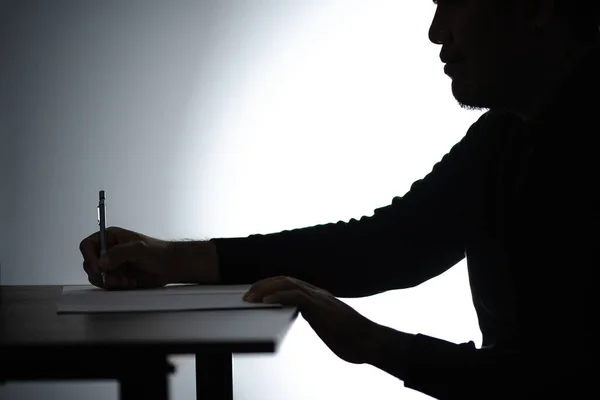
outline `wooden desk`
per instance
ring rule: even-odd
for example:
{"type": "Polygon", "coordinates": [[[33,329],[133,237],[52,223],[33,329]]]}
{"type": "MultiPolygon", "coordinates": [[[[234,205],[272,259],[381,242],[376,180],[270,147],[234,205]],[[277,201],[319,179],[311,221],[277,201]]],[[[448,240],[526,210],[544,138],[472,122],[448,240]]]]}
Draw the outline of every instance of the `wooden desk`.
{"type": "Polygon", "coordinates": [[[275,353],[297,315],[296,308],[271,308],[238,310],[93,314],[56,314],[56,304],[62,292],[62,286],[0,286],[0,383],[15,380],[33,380],[114,379],[119,381],[120,399],[168,399],[168,374],[175,370],[168,360],[169,355],[196,354],[196,369],[197,399],[233,400],[232,357],[234,353],[275,353]]]}

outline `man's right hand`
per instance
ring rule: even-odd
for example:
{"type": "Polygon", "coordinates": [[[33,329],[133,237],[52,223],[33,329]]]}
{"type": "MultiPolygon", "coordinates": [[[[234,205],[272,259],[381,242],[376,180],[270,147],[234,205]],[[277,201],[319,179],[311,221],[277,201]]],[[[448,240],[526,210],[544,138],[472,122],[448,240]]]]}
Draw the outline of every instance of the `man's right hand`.
{"type": "Polygon", "coordinates": [[[209,241],[172,242],[158,239],[117,227],[108,227],[106,231],[107,254],[100,258],[100,244],[98,231],[80,242],[80,250],[84,260],[83,267],[90,283],[100,288],[113,289],[155,288],[174,283],[218,283],[219,279],[217,253],[214,244],[209,241]],[[101,273],[105,272],[104,282],[101,273]]]}

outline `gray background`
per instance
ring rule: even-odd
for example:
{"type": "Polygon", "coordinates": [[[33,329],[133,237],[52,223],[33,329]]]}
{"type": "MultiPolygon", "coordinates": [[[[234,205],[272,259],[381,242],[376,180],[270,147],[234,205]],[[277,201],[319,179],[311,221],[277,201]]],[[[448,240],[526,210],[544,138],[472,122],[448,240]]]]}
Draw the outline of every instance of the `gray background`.
{"type": "MultiPolygon", "coordinates": [[[[413,181],[422,177],[458,141],[479,114],[458,109],[438,58],[439,48],[426,40],[434,5],[426,2],[313,0],[193,1],[0,1],[0,277],[2,284],[86,284],[77,244],[96,229],[97,190],[107,190],[108,222],[165,239],[198,239],[273,231],[364,216],[407,191],[413,181]]],[[[348,365],[335,357],[300,317],[277,355],[235,356],[235,399],[425,398],[403,387],[402,383],[371,367],[348,365]]],[[[446,274],[411,291],[393,292],[347,302],[378,322],[411,332],[422,332],[454,341],[480,340],[471,301],[463,262],[446,274]]],[[[47,383],[12,383],[0,388],[1,399],[94,399],[117,398],[115,382],[47,383]]],[[[171,388],[174,398],[194,398],[193,362],[189,357],[177,357],[171,388]]]]}

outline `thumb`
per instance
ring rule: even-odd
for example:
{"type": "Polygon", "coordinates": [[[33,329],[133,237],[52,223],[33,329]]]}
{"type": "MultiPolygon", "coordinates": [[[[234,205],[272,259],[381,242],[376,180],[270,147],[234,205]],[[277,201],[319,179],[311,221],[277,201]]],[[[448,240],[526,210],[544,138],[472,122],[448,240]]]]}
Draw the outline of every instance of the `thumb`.
{"type": "Polygon", "coordinates": [[[141,241],[133,241],[127,243],[116,245],[108,249],[106,253],[99,258],[98,265],[101,272],[108,272],[116,269],[125,262],[132,262],[139,261],[147,257],[147,247],[145,242],[141,241]]]}

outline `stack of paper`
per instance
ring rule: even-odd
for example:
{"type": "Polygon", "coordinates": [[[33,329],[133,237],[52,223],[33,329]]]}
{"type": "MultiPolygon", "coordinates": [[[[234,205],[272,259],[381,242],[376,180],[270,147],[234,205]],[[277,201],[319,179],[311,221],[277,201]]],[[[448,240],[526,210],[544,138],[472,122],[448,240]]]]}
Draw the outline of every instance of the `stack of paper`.
{"type": "Polygon", "coordinates": [[[147,289],[107,291],[88,284],[81,286],[64,286],[61,297],[57,305],[57,313],[94,313],[117,312],[139,312],[230,309],[259,308],[277,308],[283,306],[276,304],[252,303],[245,302],[242,298],[243,294],[249,289],[251,285],[169,285],[165,287],[156,289],[147,289]]]}

